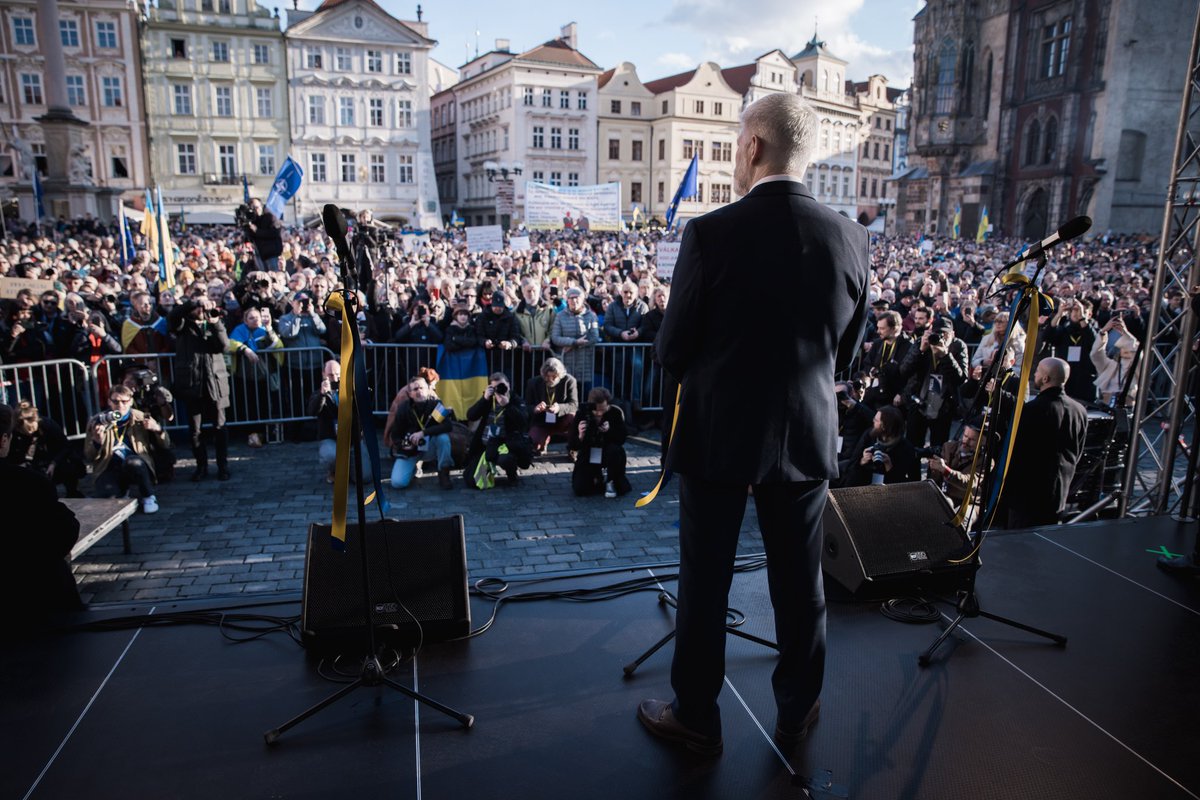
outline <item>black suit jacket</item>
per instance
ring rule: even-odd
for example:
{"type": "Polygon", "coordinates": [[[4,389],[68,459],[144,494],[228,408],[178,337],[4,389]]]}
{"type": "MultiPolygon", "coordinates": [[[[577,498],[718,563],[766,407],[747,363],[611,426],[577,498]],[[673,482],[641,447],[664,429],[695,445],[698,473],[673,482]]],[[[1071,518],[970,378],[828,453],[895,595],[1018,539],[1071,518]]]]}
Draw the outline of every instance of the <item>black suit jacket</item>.
{"type": "Polygon", "coordinates": [[[1005,507],[1021,514],[1021,519],[1037,524],[1054,522],[1064,506],[1077,463],[1084,447],[1087,423],[1086,408],[1058,388],[1043,390],[1024,406],[1005,485],[1002,502],[1005,507]]]}
{"type": "Polygon", "coordinates": [[[712,481],[755,483],[830,479],[837,477],[836,444],[838,421],[833,383],[835,370],[848,366],[857,348],[868,311],[869,238],[865,228],[816,202],[807,188],[796,180],[760,184],[739,201],[690,221],[684,231],[669,304],[655,344],[661,364],[682,384],[680,416],[667,458],[667,467],[675,472],[712,481]],[[744,294],[748,277],[767,285],[775,300],[765,312],[734,321],[729,315],[730,300],[744,294]]]}

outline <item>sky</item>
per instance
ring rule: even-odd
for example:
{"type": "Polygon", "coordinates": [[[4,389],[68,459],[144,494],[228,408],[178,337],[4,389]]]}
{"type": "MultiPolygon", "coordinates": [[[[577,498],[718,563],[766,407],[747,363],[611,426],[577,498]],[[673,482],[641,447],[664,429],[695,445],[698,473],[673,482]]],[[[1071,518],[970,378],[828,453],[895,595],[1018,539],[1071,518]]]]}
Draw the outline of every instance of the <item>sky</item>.
{"type": "MultiPolygon", "coordinates": [[[[577,22],[579,51],[605,69],[626,61],[633,62],[643,82],[688,70],[705,61],[715,61],[723,67],[740,66],[777,47],[791,57],[813,37],[814,24],[831,53],[849,62],[847,77],[860,82],[872,74],[883,74],[894,88],[907,87],[912,75],[912,19],[925,0],[663,0],[608,0],[571,5],[540,0],[420,0],[424,20],[429,23],[429,35],[439,42],[432,57],[456,69],[475,53],[476,42],[481,53],[492,49],[496,38],[508,38],[515,53],[559,36],[561,25],[577,22]]],[[[376,0],[385,10],[400,19],[416,19],[417,0],[376,0]]],[[[315,9],[321,0],[300,0],[300,9],[315,9]]],[[[272,0],[259,0],[260,5],[273,6],[272,0]]],[[[281,11],[291,7],[291,1],[281,4],[281,11]]]]}

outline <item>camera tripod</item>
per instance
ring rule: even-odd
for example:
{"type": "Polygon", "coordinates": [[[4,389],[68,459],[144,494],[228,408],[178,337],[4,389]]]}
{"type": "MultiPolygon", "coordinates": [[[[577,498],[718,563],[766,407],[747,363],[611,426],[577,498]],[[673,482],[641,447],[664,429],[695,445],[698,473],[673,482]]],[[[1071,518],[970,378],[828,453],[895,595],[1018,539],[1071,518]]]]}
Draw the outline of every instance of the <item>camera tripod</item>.
{"type": "MultiPolygon", "coordinates": [[[[465,728],[472,728],[475,717],[449,707],[389,678],[378,656],[369,574],[368,543],[361,456],[362,424],[357,401],[358,381],[356,377],[350,399],[352,430],[354,477],[357,500],[358,534],[362,539],[360,548],[363,594],[363,615],[366,624],[367,650],[357,679],[279,726],[264,733],[264,740],[269,745],[276,744],[281,734],[360,688],[386,686],[455,719],[465,728]]],[[[331,203],[324,207],[323,219],[327,233],[335,240],[342,268],[342,297],[351,316],[355,310],[353,274],[348,246],[345,237],[346,225],[339,209],[331,203]]],[[[360,344],[356,326],[350,324],[355,362],[351,368],[359,367],[360,344]]],[[[355,371],[362,378],[365,386],[365,369],[355,371]]]]}

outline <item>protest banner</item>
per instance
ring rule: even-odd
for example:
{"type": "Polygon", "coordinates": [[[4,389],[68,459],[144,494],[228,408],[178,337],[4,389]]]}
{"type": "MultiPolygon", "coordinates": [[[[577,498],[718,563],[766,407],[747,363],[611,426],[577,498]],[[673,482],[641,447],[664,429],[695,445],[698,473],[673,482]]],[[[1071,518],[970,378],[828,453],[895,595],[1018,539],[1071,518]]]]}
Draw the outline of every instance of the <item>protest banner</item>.
{"type": "Polygon", "coordinates": [[[501,225],[489,225],[487,226],[466,226],[468,252],[501,251],[504,245],[501,225]]]}
{"type": "Polygon", "coordinates": [[[661,242],[657,244],[656,267],[656,275],[659,279],[668,280],[672,278],[675,265],[677,261],[680,249],[680,242],[661,242]]]}
{"type": "Polygon", "coordinates": [[[0,298],[10,299],[15,298],[20,290],[29,289],[36,298],[44,292],[54,289],[54,282],[49,280],[20,278],[0,278],[0,298]]]}
{"type": "Polygon", "coordinates": [[[531,230],[560,230],[568,228],[579,230],[616,231],[621,230],[620,197],[620,184],[615,182],[588,186],[564,187],[530,181],[526,184],[525,203],[525,226],[531,230]]]}
{"type": "Polygon", "coordinates": [[[514,236],[510,238],[510,247],[515,252],[528,251],[531,249],[530,238],[529,236],[514,236]]]}

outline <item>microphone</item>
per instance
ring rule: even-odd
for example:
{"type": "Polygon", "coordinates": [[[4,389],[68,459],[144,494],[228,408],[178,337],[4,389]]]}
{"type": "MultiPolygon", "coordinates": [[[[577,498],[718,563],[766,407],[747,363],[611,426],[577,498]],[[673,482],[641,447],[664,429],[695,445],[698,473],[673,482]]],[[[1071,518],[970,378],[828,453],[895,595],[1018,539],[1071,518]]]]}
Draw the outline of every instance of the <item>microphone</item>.
{"type": "Polygon", "coordinates": [[[1085,216],[1078,216],[1066,222],[1055,232],[1019,255],[1018,261],[1038,258],[1049,249],[1058,244],[1077,237],[1089,230],[1092,225],[1092,218],[1085,216]]]}
{"type": "Polygon", "coordinates": [[[324,205],[322,212],[322,223],[327,234],[333,239],[340,263],[345,274],[353,269],[353,262],[351,252],[347,240],[347,225],[343,214],[336,204],[330,203],[324,205]]]}

